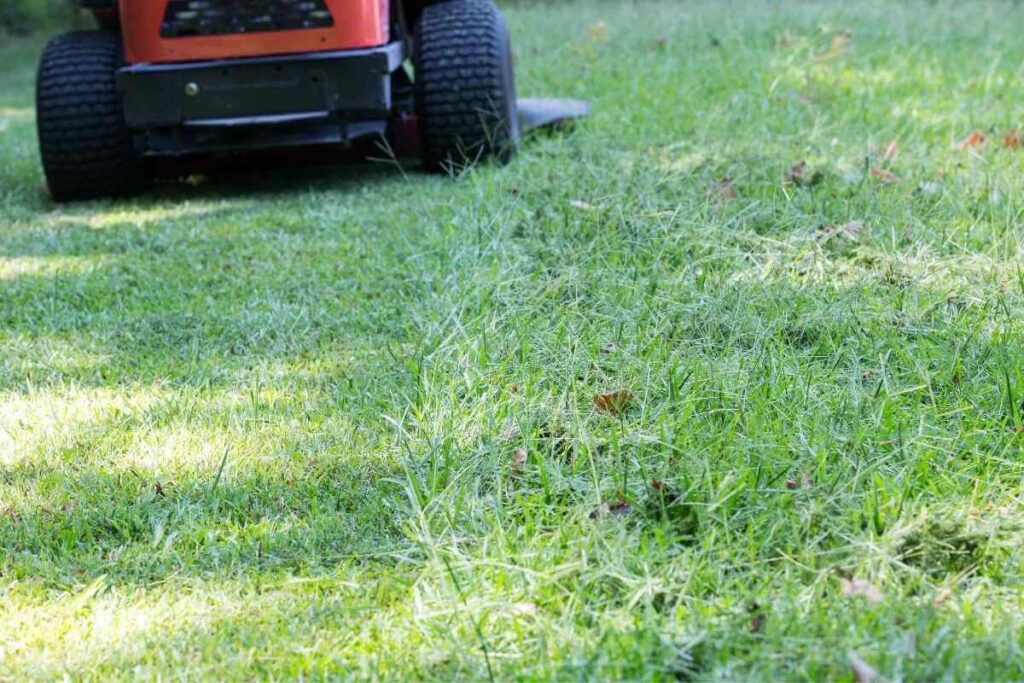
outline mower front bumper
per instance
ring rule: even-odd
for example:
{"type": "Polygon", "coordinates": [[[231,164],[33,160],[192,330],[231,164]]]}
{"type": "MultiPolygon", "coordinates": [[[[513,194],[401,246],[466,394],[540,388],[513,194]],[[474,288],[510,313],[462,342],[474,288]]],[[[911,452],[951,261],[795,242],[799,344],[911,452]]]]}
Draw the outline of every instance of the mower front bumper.
{"type": "Polygon", "coordinates": [[[397,42],[380,47],[360,50],[173,64],[139,64],[120,69],[117,80],[128,126],[139,133],[140,150],[146,155],[176,155],[237,149],[343,142],[383,132],[392,109],[391,77],[405,59],[403,43],[397,42]]]}

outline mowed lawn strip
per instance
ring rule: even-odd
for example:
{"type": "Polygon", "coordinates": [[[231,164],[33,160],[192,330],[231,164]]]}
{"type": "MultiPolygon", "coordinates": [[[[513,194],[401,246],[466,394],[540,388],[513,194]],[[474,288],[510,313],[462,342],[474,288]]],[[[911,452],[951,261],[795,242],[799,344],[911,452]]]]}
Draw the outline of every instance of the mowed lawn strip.
{"type": "Polygon", "coordinates": [[[481,167],[457,179],[431,177],[387,159],[350,167],[268,171],[161,186],[137,200],[58,206],[46,199],[34,134],[33,73],[44,39],[5,39],[0,48],[0,553],[0,679],[437,679],[864,679],[871,667],[887,679],[1005,680],[1024,677],[1021,545],[1024,540],[1024,273],[1022,269],[1024,17],[1013,2],[579,2],[506,6],[515,41],[521,94],[588,97],[594,116],[573,129],[533,138],[511,167],[481,167]]]}

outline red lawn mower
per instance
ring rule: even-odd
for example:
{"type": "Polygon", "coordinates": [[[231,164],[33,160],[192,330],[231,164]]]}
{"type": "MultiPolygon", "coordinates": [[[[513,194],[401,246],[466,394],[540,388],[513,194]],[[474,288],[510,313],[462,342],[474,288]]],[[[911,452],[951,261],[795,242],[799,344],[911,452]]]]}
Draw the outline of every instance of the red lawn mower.
{"type": "Polygon", "coordinates": [[[502,15],[491,0],[77,0],[95,14],[101,29],[68,33],[54,38],[43,52],[37,83],[37,118],[41,155],[51,195],[59,201],[130,195],[141,190],[162,159],[212,159],[258,151],[346,147],[365,140],[389,140],[397,151],[420,156],[428,170],[446,170],[489,157],[507,162],[518,146],[522,129],[585,115],[586,104],[552,100],[517,101],[509,32],[502,15]]]}

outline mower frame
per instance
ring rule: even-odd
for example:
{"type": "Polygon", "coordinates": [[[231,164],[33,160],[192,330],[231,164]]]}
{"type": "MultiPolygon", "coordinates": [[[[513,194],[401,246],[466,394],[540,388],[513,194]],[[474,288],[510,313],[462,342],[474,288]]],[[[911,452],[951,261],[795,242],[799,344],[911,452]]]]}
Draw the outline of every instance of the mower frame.
{"type": "Polygon", "coordinates": [[[385,141],[398,156],[421,156],[426,170],[447,172],[488,157],[507,162],[517,148],[521,134],[508,26],[492,0],[307,0],[263,0],[257,11],[232,11],[229,0],[77,0],[95,14],[102,30],[55,36],[41,58],[37,90],[37,116],[41,154],[51,193],[58,200],[133,194],[159,173],[166,159],[206,164],[266,149],[288,153],[316,146],[344,152],[358,142],[385,141]]]}

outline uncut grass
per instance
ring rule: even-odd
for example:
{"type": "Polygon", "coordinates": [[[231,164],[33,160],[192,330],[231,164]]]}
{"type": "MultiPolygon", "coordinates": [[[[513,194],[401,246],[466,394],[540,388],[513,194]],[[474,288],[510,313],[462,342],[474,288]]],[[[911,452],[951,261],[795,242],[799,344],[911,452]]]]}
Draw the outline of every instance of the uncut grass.
{"type": "Polygon", "coordinates": [[[554,7],[526,3],[509,8],[523,93],[589,97],[595,115],[569,133],[535,138],[510,168],[479,168],[454,182],[390,164],[221,177],[197,187],[164,185],[139,200],[56,207],[42,193],[33,130],[31,74],[39,40],[0,47],[7,89],[0,93],[0,517],[0,677],[154,678],[159,677],[622,678],[842,678],[852,649],[890,679],[1020,677],[1020,434],[1022,400],[1021,153],[1000,148],[1002,133],[1020,122],[1019,17],[1012,4],[882,3],[580,3],[554,7]],[[635,397],[619,416],[595,410],[593,395],[625,388],[635,397]],[[867,579],[885,596],[880,603],[842,596],[841,581],[867,579]],[[818,176],[811,186],[784,185],[785,172],[802,159],[818,176]],[[984,148],[959,151],[955,144],[977,128],[991,139],[984,148]],[[869,169],[888,168],[899,182],[883,183],[869,169]],[[898,158],[883,158],[892,139],[900,140],[898,158]],[[717,189],[731,177],[735,201],[717,189]]]}

